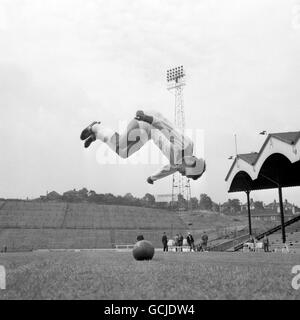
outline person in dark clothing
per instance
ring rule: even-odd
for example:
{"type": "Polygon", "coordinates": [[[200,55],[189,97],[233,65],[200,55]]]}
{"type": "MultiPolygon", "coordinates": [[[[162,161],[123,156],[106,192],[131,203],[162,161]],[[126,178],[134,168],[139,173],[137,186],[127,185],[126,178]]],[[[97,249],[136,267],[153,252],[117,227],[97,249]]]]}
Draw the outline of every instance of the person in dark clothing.
{"type": "Polygon", "coordinates": [[[191,252],[193,248],[194,251],[194,239],[190,232],[188,232],[187,240],[188,244],[190,246],[190,250],[191,252]]]}
{"type": "Polygon", "coordinates": [[[267,236],[265,235],[263,239],[263,244],[264,252],[269,252],[269,240],[267,236]]]}
{"type": "Polygon", "coordinates": [[[162,237],[163,251],[166,252],[168,251],[168,239],[166,233],[164,232],[162,237]]]}
{"type": "Polygon", "coordinates": [[[255,252],[256,250],[256,238],[253,236],[251,236],[250,242],[253,243],[253,246],[250,250],[255,252]]]}
{"type": "Polygon", "coordinates": [[[144,236],[142,235],[138,235],[137,237],[137,241],[139,241],[144,240],[144,236]]]}
{"type": "Polygon", "coordinates": [[[205,251],[206,251],[207,247],[208,239],[208,234],[207,236],[206,232],[204,232],[201,238],[202,242],[202,250],[205,251]]]}
{"type": "Polygon", "coordinates": [[[183,240],[183,236],[180,232],[178,239],[178,243],[179,249],[182,253],[183,240]]]}

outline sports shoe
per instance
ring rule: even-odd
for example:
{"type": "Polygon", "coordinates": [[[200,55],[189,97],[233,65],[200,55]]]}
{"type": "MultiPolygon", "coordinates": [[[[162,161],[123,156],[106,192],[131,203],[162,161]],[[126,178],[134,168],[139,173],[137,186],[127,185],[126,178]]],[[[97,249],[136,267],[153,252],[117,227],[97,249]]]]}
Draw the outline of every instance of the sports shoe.
{"type": "Polygon", "coordinates": [[[153,120],[153,117],[151,116],[146,115],[142,110],[138,110],[136,113],[136,115],[135,119],[139,121],[143,121],[148,123],[151,124],[152,124],[153,120]]]}
{"type": "Polygon", "coordinates": [[[92,130],[92,126],[96,124],[100,124],[102,122],[93,121],[95,122],[93,122],[81,132],[80,138],[81,140],[85,140],[91,136],[91,135],[95,135],[94,134],[92,130]]]}
{"type": "Polygon", "coordinates": [[[85,141],[84,143],[84,147],[87,148],[91,145],[90,144],[96,140],[96,136],[93,132],[85,141]]]}

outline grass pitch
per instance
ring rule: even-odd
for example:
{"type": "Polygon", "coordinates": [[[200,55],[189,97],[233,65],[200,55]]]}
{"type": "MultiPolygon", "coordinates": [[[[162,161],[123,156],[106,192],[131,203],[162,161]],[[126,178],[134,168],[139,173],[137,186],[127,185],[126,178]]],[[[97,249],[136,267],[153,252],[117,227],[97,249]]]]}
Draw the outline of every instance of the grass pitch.
{"type": "Polygon", "coordinates": [[[7,275],[6,284],[6,290],[0,290],[0,299],[167,299],[300,299],[300,291],[292,288],[291,283],[294,276],[291,272],[292,266],[300,264],[300,255],[294,254],[268,253],[220,253],[216,252],[198,253],[170,253],[156,252],[152,261],[134,261],[131,251],[121,252],[108,251],[52,252],[16,253],[0,254],[0,265],[5,266],[7,275]]]}

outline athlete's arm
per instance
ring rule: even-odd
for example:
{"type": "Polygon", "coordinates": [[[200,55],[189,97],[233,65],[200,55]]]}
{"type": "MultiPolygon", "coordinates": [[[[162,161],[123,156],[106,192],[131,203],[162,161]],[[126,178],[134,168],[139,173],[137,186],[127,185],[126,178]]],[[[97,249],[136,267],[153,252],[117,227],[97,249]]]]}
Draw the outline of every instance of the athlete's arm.
{"type": "Polygon", "coordinates": [[[153,184],[153,182],[168,176],[174,173],[178,170],[177,166],[172,165],[168,164],[169,165],[166,165],[161,169],[157,172],[148,178],[147,181],[148,183],[153,184]]]}

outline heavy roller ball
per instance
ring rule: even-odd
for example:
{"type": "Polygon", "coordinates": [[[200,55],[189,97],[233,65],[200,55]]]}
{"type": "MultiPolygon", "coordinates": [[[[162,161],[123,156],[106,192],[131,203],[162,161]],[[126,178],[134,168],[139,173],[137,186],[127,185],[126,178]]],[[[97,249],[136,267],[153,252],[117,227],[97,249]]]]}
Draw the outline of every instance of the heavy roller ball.
{"type": "Polygon", "coordinates": [[[133,253],[133,257],[137,260],[150,260],[152,259],[154,255],[154,251],[155,251],[153,246],[152,243],[146,240],[140,240],[142,241],[138,241],[134,246],[132,253],[133,253]]]}

